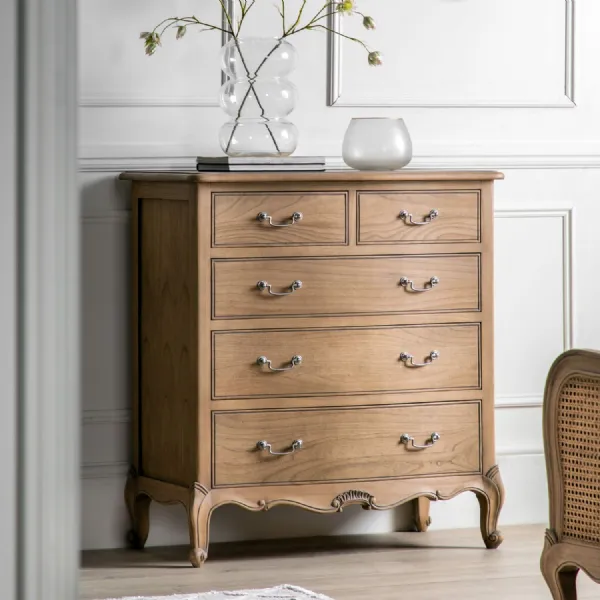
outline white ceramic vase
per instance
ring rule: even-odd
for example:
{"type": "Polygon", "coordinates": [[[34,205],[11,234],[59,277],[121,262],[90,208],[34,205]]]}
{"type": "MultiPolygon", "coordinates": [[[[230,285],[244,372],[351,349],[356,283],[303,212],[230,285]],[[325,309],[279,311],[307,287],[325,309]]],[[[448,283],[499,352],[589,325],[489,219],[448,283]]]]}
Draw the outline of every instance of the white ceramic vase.
{"type": "Polygon", "coordinates": [[[403,119],[389,118],[352,118],[344,137],[342,154],[344,162],[352,168],[359,170],[397,170],[407,165],[412,160],[412,144],[410,136],[403,119]]]}

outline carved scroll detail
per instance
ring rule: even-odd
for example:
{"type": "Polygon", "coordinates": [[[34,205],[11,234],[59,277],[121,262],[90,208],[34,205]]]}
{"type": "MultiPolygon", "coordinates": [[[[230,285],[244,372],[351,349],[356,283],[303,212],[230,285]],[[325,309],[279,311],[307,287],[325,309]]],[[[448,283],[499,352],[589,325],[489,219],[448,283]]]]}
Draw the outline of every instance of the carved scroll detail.
{"type": "Polygon", "coordinates": [[[545,534],[545,542],[548,547],[552,546],[558,543],[559,542],[557,532],[553,529],[546,529],[545,534]]]}
{"type": "Polygon", "coordinates": [[[344,507],[353,504],[359,504],[368,509],[377,509],[375,497],[367,492],[358,490],[349,490],[337,496],[331,501],[331,506],[339,512],[342,512],[344,507]]]}

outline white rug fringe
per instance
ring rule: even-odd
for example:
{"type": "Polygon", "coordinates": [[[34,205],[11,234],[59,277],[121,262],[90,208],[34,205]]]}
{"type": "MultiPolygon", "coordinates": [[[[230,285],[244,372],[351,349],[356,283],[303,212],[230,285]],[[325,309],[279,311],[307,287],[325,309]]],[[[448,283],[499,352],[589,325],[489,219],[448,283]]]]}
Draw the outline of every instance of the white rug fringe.
{"type": "Polygon", "coordinates": [[[105,599],[106,600],[219,600],[225,600],[233,598],[238,598],[238,600],[332,600],[331,598],[296,586],[286,584],[277,587],[261,589],[230,591],[216,591],[178,595],[162,596],[140,596],[105,599]]]}

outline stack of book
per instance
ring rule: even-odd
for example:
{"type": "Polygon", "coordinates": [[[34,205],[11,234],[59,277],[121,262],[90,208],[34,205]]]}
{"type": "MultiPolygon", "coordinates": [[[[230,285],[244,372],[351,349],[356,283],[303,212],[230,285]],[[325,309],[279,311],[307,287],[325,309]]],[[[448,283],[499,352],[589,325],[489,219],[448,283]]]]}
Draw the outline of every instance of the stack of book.
{"type": "Polygon", "coordinates": [[[251,171],[255,172],[266,171],[325,171],[325,157],[300,156],[278,157],[197,157],[197,171],[228,172],[236,172],[251,171]]]}

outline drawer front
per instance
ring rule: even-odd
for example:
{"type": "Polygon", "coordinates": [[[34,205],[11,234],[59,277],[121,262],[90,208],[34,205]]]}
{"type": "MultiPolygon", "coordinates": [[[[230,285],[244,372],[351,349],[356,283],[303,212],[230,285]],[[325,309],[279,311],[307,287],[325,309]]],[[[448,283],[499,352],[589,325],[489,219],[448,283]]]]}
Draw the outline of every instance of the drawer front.
{"type": "Polygon", "coordinates": [[[358,196],[358,244],[404,243],[447,243],[476,242],[480,240],[480,193],[475,191],[458,192],[435,192],[361,192],[358,196]]]}
{"type": "Polygon", "coordinates": [[[213,413],[213,484],[217,486],[323,482],[327,481],[384,479],[423,476],[480,473],[480,402],[460,403],[311,410],[226,412],[213,413]],[[432,444],[432,433],[438,434],[439,438],[432,444]],[[418,450],[412,444],[431,447],[418,450]],[[267,442],[270,446],[256,446],[261,441],[267,442]],[[290,452],[275,456],[269,452],[290,452]],[[301,447],[293,442],[302,441],[301,447]]]}
{"type": "Polygon", "coordinates": [[[346,245],[348,241],[347,211],[348,195],[344,192],[333,193],[315,192],[295,193],[275,192],[228,194],[220,193],[213,194],[213,245],[223,247],[248,246],[252,247],[292,245],[346,245]]]}
{"type": "Polygon", "coordinates": [[[402,326],[388,327],[213,332],[213,395],[214,399],[235,398],[315,396],[330,394],[386,393],[425,390],[480,389],[480,324],[402,326]],[[271,362],[258,361],[262,357],[271,362]]]}
{"type": "Polygon", "coordinates": [[[298,259],[213,260],[213,318],[305,316],[365,314],[475,311],[480,310],[479,277],[479,255],[442,255],[421,257],[397,257],[298,259]]]}

